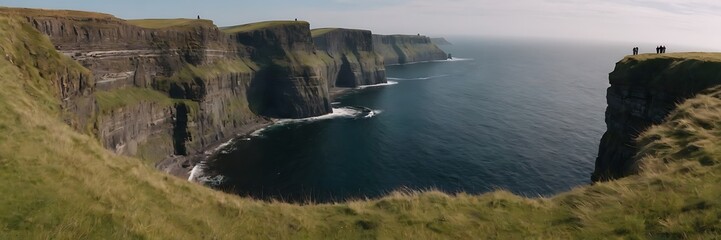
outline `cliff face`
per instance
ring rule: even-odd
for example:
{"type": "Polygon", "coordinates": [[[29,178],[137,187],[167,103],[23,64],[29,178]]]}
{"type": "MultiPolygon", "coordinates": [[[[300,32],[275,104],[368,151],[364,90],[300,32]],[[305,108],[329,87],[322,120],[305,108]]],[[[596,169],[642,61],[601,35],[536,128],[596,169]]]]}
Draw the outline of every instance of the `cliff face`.
{"type": "Polygon", "coordinates": [[[121,20],[110,15],[84,12],[0,8],[1,13],[25,19],[29,25],[49,37],[56,49],[89,70],[82,72],[59,72],[56,77],[58,97],[62,99],[67,121],[77,129],[96,135],[106,147],[120,154],[136,156],[155,161],[174,155],[190,155],[226,140],[254,126],[268,121],[266,117],[289,118],[302,118],[332,113],[328,88],[337,86],[350,87],[386,82],[383,59],[373,52],[373,40],[369,31],[344,31],[317,38],[323,44],[316,46],[307,22],[266,22],[219,29],[211,21],[190,19],[144,20],[121,20]]]}
{"type": "Polygon", "coordinates": [[[661,123],[676,106],[680,102],[711,87],[721,84],[721,62],[711,59],[708,54],[696,53],[684,54],[640,55],[626,58],[617,63],[614,71],[609,76],[611,86],[607,92],[607,104],[606,117],[607,131],[602,138],[594,172],[592,176],[593,181],[613,179],[623,177],[634,173],[638,170],[635,162],[637,151],[637,147],[635,139],[638,135],[652,125],[661,123]]]}
{"type": "Polygon", "coordinates": [[[439,60],[443,60],[447,59],[448,55],[435,45],[430,38],[425,36],[403,35],[373,35],[373,39],[375,51],[383,57],[386,65],[411,63],[416,62],[439,60]]]}
{"type": "Polygon", "coordinates": [[[333,112],[332,111],[328,89],[326,70],[329,66],[316,54],[308,23],[293,21],[266,22],[244,25],[223,29],[238,43],[248,47],[252,61],[263,67],[257,73],[257,77],[262,81],[253,81],[253,95],[251,99],[255,111],[267,116],[283,118],[301,118],[321,115],[333,112]]]}
{"type": "Polygon", "coordinates": [[[32,26],[49,36],[57,49],[92,71],[92,84],[86,98],[97,99],[98,104],[68,100],[74,108],[65,108],[71,112],[81,113],[84,124],[101,139],[105,146],[121,154],[140,156],[157,160],[172,154],[187,154],[196,152],[222,139],[230,137],[246,123],[262,121],[262,118],[250,111],[245,96],[253,72],[242,60],[247,54],[244,48],[238,47],[222,32],[208,20],[189,21],[185,24],[155,29],[143,28],[126,21],[107,15],[87,14],[72,14],[68,16],[51,11],[24,10],[20,12],[32,26]],[[188,105],[196,106],[196,113],[191,116],[188,105]]]}
{"type": "Polygon", "coordinates": [[[365,30],[339,29],[316,29],[312,31],[314,44],[316,48],[326,54],[332,60],[326,65],[333,66],[328,68],[328,81],[329,87],[355,87],[363,85],[372,85],[386,82],[385,70],[383,58],[374,51],[372,32],[365,30]]]}

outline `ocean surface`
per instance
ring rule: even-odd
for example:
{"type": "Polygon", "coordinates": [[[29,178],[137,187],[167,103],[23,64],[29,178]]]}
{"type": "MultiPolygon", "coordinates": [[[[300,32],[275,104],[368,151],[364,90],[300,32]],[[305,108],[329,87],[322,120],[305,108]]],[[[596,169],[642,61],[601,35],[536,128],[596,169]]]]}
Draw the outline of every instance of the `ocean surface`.
{"type": "Polygon", "coordinates": [[[241,195],[268,200],[328,202],[378,197],[395,190],[420,190],[435,189],[450,193],[464,192],[476,194],[502,188],[526,196],[550,195],[589,183],[600,139],[604,130],[605,92],[608,85],[608,76],[617,61],[629,53],[632,47],[620,44],[540,41],[505,39],[449,39],[454,45],[441,47],[457,58],[452,61],[441,61],[387,67],[389,84],[357,89],[335,101],[333,114],[309,119],[297,120],[281,120],[275,125],[238,139],[221,149],[217,157],[206,163],[208,172],[215,176],[215,188],[241,195]]]}

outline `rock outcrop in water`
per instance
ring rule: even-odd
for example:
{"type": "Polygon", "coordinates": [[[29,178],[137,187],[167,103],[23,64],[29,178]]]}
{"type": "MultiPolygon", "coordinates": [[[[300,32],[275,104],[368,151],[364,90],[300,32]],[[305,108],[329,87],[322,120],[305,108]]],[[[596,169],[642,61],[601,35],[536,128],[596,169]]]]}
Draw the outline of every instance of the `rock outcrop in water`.
{"type": "MultiPolygon", "coordinates": [[[[263,22],[220,29],[209,20],[181,19],[124,21],[111,15],[85,12],[0,8],[1,13],[25,18],[30,25],[50,37],[56,49],[75,60],[90,71],[74,72],[58,76],[58,92],[67,113],[66,121],[79,130],[93,134],[108,148],[120,154],[138,156],[149,161],[157,161],[173,155],[188,155],[197,153],[268,121],[268,117],[283,118],[301,118],[322,115],[332,112],[329,87],[353,87],[386,82],[383,58],[378,55],[370,31],[358,30],[333,30],[312,37],[308,22],[296,21],[263,22]]],[[[421,53],[420,49],[412,51],[412,56],[434,55],[421,53]]],[[[412,46],[412,41],[397,46],[412,46]]],[[[428,43],[418,41],[425,49],[428,43]]],[[[416,59],[405,55],[403,59],[416,59]]]]}
{"type": "Polygon", "coordinates": [[[592,176],[593,181],[609,180],[626,176],[632,174],[638,170],[635,161],[637,152],[635,138],[642,132],[652,125],[661,123],[669,113],[675,108],[676,104],[709,88],[721,84],[721,62],[711,61],[702,53],[684,54],[644,55],[628,57],[617,63],[615,69],[609,76],[611,87],[608,88],[606,118],[607,130],[601,141],[595,170],[592,176]]]}
{"type": "Polygon", "coordinates": [[[429,37],[418,35],[373,35],[373,40],[375,51],[383,57],[386,65],[401,64],[438,60],[443,60],[447,59],[448,55],[434,44],[429,37]]]}

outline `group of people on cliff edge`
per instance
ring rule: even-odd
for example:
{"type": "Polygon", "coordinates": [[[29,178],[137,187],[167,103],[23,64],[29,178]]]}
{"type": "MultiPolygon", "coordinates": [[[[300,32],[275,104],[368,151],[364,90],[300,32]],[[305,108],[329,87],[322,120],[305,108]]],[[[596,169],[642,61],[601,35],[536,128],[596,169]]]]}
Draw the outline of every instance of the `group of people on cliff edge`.
{"type": "Polygon", "coordinates": [[[638,55],[639,53],[639,47],[634,47],[633,50],[633,55],[638,55]]]}
{"type": "MultiPolygon", "coordinates": [[[[666,53],[666,46],[660,45],[662,46],[657,46],[656,50],[656,54],[659,54],[666,53]]],[[[632,49],[633,55],[638,55],[639,53],[639,47],[635,47],[632,49]]]]}
{"type": "Polygon", "coordinates": [[[666,46],[660,45],[662,46],[657,46],[656,51],[657,55],[658,54],[666,53],[666,46]]]}

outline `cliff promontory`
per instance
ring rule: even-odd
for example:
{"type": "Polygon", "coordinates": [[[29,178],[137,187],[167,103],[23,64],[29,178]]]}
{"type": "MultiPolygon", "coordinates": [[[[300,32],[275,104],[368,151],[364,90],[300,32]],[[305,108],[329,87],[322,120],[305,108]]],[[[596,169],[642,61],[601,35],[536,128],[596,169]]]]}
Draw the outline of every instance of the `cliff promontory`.
{"type": "Polygon", "coordinates": [[[448,55],[434,44],[429,37],[418,35],[373,35],[373,39],[375,51],[383,57],[386,65],[402,64],[438,60],[443,60],[447,59],[448,55]]]}
{"type": "Polygon", "coordinates": [[[355,87],[363,85],[372,85],[386,82],[384,62],[382,57],[376,53],[371,32],[366,30],[359,30],[330,28],[328,29],[314,29],[312,32],[314,44],[318,50],[326,54],[331,60],[328,65],[333,67],[329,68],[329,83],[331,87],[355,87]]]}
{"type": "Polygon", "coordinates": [[[650,54],[627,57],[617,63],[615,69],[609,76],[611,86],[607,92],[607,101],[606,118],[607,130],[602,139],[594,173],[592,177],[593,181],[613,179],[626,176],[638,171],[636,161],[638,150],[636,137],[652,125],[662,123],[670,112],[675,109],[677,104],[711,87],[721,84],[721,60],[715,54],[699,53],[679,53],[673,54],[654,55],[650,54]]]}

